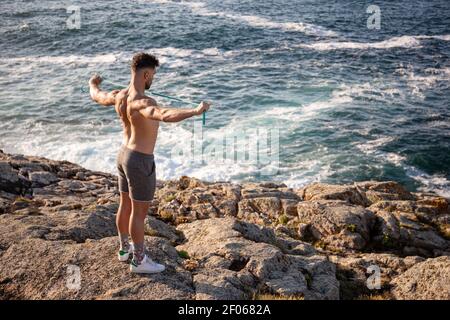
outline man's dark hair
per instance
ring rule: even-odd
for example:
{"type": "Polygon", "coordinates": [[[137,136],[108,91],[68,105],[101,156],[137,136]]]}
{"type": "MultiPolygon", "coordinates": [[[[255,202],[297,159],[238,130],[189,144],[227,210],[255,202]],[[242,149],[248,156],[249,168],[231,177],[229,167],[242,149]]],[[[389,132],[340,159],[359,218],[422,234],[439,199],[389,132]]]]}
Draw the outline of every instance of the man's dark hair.
{"type": "Polygon", "coordinates": [[[132,70],[136,72],[140,69],[145,68],[151,68],[156,69],[154,68],[159,67],[159,61],[154,55],[141,52],[136,54],[135,54],[132,59],[131,66],[132,70]]]}

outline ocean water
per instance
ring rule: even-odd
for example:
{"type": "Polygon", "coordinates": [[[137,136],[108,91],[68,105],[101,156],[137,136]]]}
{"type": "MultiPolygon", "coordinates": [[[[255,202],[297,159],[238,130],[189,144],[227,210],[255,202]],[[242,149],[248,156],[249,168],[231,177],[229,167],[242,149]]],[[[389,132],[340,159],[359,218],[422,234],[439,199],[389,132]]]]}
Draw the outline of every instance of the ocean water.
{"type": "MultiPolygon", "coordinates": [[[[279,130],[279,168],[273,176],[261,175],[261,167],[246,163],[195,162],[187,156],[173,157],[173,149],[191,143],[193,128],[202,121],[199,117],[175,124],[162,124],[155,152],[158,179],[169,179],[187,175],[211,181],[281,181],[295,188],[315,181],[342,183],[371,179],[399,181],[411,190],[433,191],[450,198],[450,5],[447,0],[417,1],[377,1],[381,14],[381,29],[367,29],[367,10],[372,1],[327,0],[195,1],[21,1],[1,0],[0,5],[0,148],[7,152],[30,154],[72,161],[91,169],[115,172],[115,156],[121,142],[120,125],[112,108],[102,107],[91,101],[85,90],[90,75],[96,71],[112,82],[125,83],[129,80],[129,61],[134,52],[144,51],[156,54],[162,62],[153,85],[154,90],[194,101],[205,99],[213,101],[214,107],[208,114],[204,134],[219,137],[241,130],[254,128],[279,130]],[[71,4],[80,8],[80,29],[69,29],[66,22],[71,13],[66,10],[71,4]]],[[[157,98],[160,103],[176,108],[184,105],[157,98]]],[[[117,88],[105,83],[104,89],[117,88]]]]}

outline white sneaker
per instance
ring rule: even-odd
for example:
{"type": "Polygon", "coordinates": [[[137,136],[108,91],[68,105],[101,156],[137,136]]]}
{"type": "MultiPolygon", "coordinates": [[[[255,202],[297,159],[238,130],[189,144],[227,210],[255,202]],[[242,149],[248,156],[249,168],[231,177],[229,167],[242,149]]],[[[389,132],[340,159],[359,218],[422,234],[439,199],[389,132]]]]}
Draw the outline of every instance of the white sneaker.
{"type": "Polygon", "coordinates": [[[131,242],[128,251],[119,250],[118,255],[118,260],[122,262],[124,262],[128,261],[129,258],[133,251],[133,245],[131,242]]]}
{"type": "Polygon", "coordinates": [[[143,259],[139,265],[137,265],[132,261],[130,264],[130,271],[134,273],[158,273],[164,271],[165,269],[164,265],[163,265],[156,263],[149,258],[145,255],[143,259]]]}

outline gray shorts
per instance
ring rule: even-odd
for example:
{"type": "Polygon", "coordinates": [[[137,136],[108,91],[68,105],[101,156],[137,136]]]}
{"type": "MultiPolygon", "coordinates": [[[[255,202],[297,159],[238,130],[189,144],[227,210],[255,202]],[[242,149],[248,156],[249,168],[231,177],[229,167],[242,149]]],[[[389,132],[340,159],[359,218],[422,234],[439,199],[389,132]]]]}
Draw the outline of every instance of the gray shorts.
{"type": "Polygon", "coordinates": [[[129,149],[128,147],[122,146],[119,151],[117,159],[118,181],[119,191],[122,192],[129,193],[132,200],[148,202],[152,200],[154,196],[156,185],[156,178],[154,156],[129,149]]]}

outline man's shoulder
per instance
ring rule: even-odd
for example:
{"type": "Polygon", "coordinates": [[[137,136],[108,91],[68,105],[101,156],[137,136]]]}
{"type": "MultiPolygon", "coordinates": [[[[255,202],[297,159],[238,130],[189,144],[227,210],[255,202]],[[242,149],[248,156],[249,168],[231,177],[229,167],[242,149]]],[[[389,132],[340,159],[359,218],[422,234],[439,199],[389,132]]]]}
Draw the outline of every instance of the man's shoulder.
{"type": "Polygon", "coordinates": [[[130,105],[136,106],[137,107],[150,106],[154,105],[155,107],[157,104],[156,100],[150,97],[146,96],[136,96],[138,97],[133,97],[130,99],[129,100],[130,105]]]}
{"type": "Polygon", "coordinates": [[[153,98],[148,96],[144,96],[147,101],[156,106],[157,106],[157,101],[153,98]]]}
{"type": "Polygon", "coordinates": [[[126,90],[115,90],[112,92],[116,103],[124,102],[122,101],[127,98],[127,94],[128,94],[126,90]]]}

